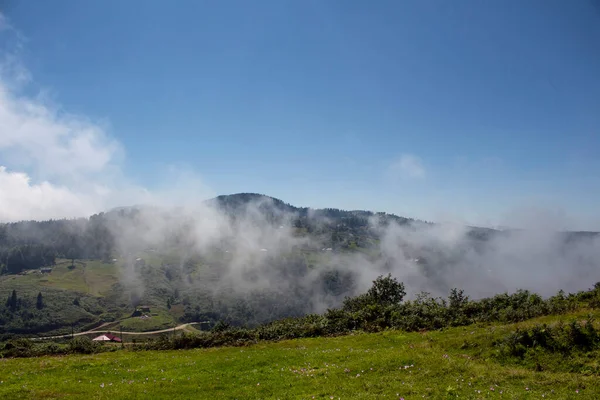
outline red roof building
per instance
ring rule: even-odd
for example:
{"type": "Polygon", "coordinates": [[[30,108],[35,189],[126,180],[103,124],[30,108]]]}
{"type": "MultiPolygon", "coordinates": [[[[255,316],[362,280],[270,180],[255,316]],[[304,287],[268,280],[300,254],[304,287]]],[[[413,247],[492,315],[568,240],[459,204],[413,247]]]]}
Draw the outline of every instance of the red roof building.
{"type": "Polygon", "coordinates": [[[122,339],[116,336],[109,333],[107,333],[99,336],[91,340],[96,341],[103,341],[118,342],[122,342],[122,339]]]}

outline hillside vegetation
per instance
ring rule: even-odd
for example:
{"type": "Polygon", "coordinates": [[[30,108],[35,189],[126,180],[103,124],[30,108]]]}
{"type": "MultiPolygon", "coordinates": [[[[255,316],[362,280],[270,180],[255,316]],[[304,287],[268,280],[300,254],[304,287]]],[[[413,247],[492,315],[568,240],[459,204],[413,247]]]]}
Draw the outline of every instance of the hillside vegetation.
{"type": "Polygon", "coordinates": [[[127,344],[97,343],[83,336],[64,341],[48,342],[25,339],[9,340],[0,346],[0,394],[5,398],[51,398],[67,396],[78,398],[144,398],[151,396],[162,398],[344,398],[531,398],[596,398],[600,391],[600,327],[596,322],[600,305],[600,283],[590,290],[567,295],[561,292],[546,299],[525,290],[472,301],[460,290],[453,290],[447,300],[423,295],[405,302],[405,285],[389,275],[378,277],[364,294],[346,298],[341,306],[323,313],[275,321],[253,328],[236,327],[220,321],[210,332],[191,331],[167,333],[155,339],[131,341],[127,344]]]}
{"type": "MultiPolygon", "coordinates": [[[[268,196],[244,193],[218,197],[192,210],[134,207],[122,208],[76,220],[30,221],[0,225],[0,340],[23,336],[44,336],[82,331],[111,321],[124,331],[148,331],[164,329],[191,322],[204,322],[204,327],[224,324],[243,329],[256,328],[269,322],[338,310],[327,314],[327,329],[337,331],[360,329],[362,319],[404,329],[422,326],[424,317],[398,318],[406,311],[394,310],[396,314],[375,317],[379,310],[354,311],[361,304],[344,302],[365,291],[373,278],[382,273],[401,277],[413,307],[421,307],[426,314],[456,287],[479,299],[498,293],[516,291],[522,284],[539,289],[545,300],[528,292],[518,292],[517,297],[547,308],[546,300],[560,288],[580,290],[596,280],[598,268],[598,234],[573,232],[553,235],[541,249],[538,241],[526,246],[527,234],[469,227],[449,228],[384,213],[295,207],[268,196]],[[543,268],[560,274],[549,282],[543,268]],[[150,312],[135,312],[139,306],[149,306],[150,312]]],[[[502,311],[508,316],[493,316],[494,320],[512,321],[522,310],[513,308],[502,311]]],[[[481,320],[486,313],[485,308],[464,316],[466,321],[481,320]]],[[[444,325],[439,316],[426,323],[436,328],[444,325]]]]}
{"type": "Polygon", "coordinates": [[[489,398],[526,399],[597,399],[600,392],[597,345],[586,347],[584,338],[592,338],[587,311],[583,310],[558,317],[543,317],[515,324],[495,324],[452,328],[440,331],[407,333],[400,331],[388,331],[377,333],[356,333],[342,337],[312,338],[226,348],[158,351],[136,351],[132,349],[99,354],[17,359],[0,359],[0,397],[4,399],[35,398],[116,398],[139,399],[148,397],[178,399],[198,398],[259,399],[389,399],[452,398],[480,399],[489,398]],[[547,347],[547,342],[530,342],[526,335],[539,335],[544,329],[552,333],[546,336],[562,340],[571,348],[547,347]],[[583,330],[574,333],[569,326],[572,321],[583,330]],[[522,345],[525,351],[514,351],[514,345],[522,345]]]}

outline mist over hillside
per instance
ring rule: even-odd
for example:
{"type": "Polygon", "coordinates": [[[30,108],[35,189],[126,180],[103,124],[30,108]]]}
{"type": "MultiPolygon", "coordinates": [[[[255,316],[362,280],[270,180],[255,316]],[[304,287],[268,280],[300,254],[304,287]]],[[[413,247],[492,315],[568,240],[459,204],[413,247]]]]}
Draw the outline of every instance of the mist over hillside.
{"type": "MultiPolygon", "coordinates": [[[[149,206],[123,207],[81,219],[19,222],[0,225],[0,257],[3,275],[25,274],[45,266],[51,267],[60,259],[77,260],[100,260],[109,265],[114,264],[117,283],[100,297],[105,306],[129,311],[140,303],[176,310],[179,321],[228,320],[233,323],[253,325],[279,318],[323,311],[340,304],[343,299],[365,291],[377,276],[390,273],[405,283],[409,298],[423,291],[445,297],[453,287],[463,289],[470,297],[479,298],[524,288],[548,296],[562,289],[568,291],[587,289],[600,279],[600,236],[593,232],[559,232],[544,230],[499,230],[422,222],[385,213],[299,208],[274,198],[257,194],[244,193],[218,197],[192,206],[172,208],[149,206]]],[[[12,288],[6,279],[2,284],[3,295],[12,288]]]]}

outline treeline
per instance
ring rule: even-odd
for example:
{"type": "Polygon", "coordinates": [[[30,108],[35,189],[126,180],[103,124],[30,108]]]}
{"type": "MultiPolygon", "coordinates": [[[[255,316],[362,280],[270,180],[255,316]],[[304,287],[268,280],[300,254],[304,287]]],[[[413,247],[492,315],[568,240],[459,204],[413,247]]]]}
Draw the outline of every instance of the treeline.
{"type": "Polygon", "coordinates": [[[405,291],[404,284],[388,275],[377,278],[367,293],[346,299],[341,307],[332,309],[320,315],[314,314],[296,318],[288,318],[276,321],[251,329],[232,326],[225,322],[218,322],[208,334],[185,334],[171,338],[164,337],[139,346],[145,349],[178,349],[187,348],[248,345],[263,341],[275,341],[299,338],[344,335],[355,331],[374,332],[390,329],[409,331],[438,330],[452,327],[491,322],[514,323],[541,316],[562,314],[583,307],[600,308],[600,282],[591,290],[567,295],[562,291],[547,299],[525,290],[520,290],[512,294],[506,293],[475,301],[468,298],[462,290],[453,289],[447,299],[435,298],[423,293],[413,301],[404,301],[405,291]]]}
{"type": "MultiPolygon", "coordinates": [[[[114,232],[120,232],[125,226],[143,230],[143,225],[149,221],[139,221],[140,210],[135,208],[122,208],[106,213],[100,213],[87,218],[40,221],[28,221],[0,224],[0,274],[15,274],[27,270],[54,265],[57,258],[76,259],[96,259],[107,260],[113,257],[116,247],[114,232]]],[[[331,208],[316,210],[294,207],[280,200],[257,194],[242,193],[228,196],[220,196],[208,202],[234,220],[256,218],[258,222],[276,225],[288,224],[308,234],[318,237],[326,244],[335,248],[366,247],[370,246],[370,238],[375,238],[377,233],[371,229],[369,219],[375,215],[383,226],[393,220],[399,223],[406,223],[410,220],[389,214],[364,211],[347,211],[331,208]],[[248,212],[248,206],[254,206],[257,212],[248,212]]],[[[184,230],[172,235],[168,244],[175,246],[181,243],[180,236],[186,234],[184,230]]]]}
{"type": "Polygon", "coordinates": [[[101,213],[88,218],[67,220],[27,221],[4,224],[0,225],[0,273],[16,274],[26,270],[55,265],[56,258],[79,259],[108,259],[114,250],[114,238],[110,230],[110,221],[105,214],[101,213]]]}
{"type": "Polygon", "coordinates": [[[600,284],[590,291],[567,295],[561,292],[547,299],[525,290],[521,290],[511,294],[506,293],[475,301],[468,298],[462,290],[453,289],[447,299],[431,297],[427,293],[423,293],[414,300],[404,301],[405,291],[404,284],[388,275],[377,278],[368,292],[358,296],[347,298],[339,308],[333,308],[320,315],[313,314],[297,318],[289,318],[262,325],[253,329],[232,326],[225,322],[219,322],[208,335],[183,335],[172,340],[157,341],[146,345],[149,349],[184,348],[250,344],[265,340],[273,341],[298,338],[343,335],[356,331],[375,332],[390,329],[410,331],[435,330],[478,323],[487,323],[496,322],[509,323],[522,321],[539,316],[561,314],[573,310],[584,305],[590,307],[600,307],[600,284]]]}
{"type": "MultiPolygon", "coordinates": [[[[600,283],[595,284],[594,289],[567,295],[562,291],[547,299],[525,290],[510,294],[506,293],[475,301],[468,298],[461,290],[453,289],[447,299],[435,298],[423,293],[413,301],[404,301],[405,293],[404,284],[389,275],[377,278],[367,292],[358,296],[346,298],[341,307],[332,309],[320,315],[315,314],[279,320],[253,328],[235,327],[221,320],[207,333],[194,334],[186,333],[170,337],[166,336],[136,344],[134,349],[158,350],[250,345],[263,341],[276,341],[289,339],[343,335],[358,331],[367,332],[376,332],[388,329],[409,331],[437,330],[452,327],[491,322],[514,323],[541,316],[562,314],[582,307],[591,308],[600,308],[600,283]]],[[[571,335],[571,344],[575,346],[597,346],[600,342],[600,336],[588,325],[582,327],[571,324],[567,331],[562,328],[546,332],[520,332],[497,345],[507,347],[511,354],[520,355],[521,348],[543,338],[545,346],[564,351],[566,345],[555,342],[563,331],[571,335]],[[587,339],[580,334],[587,334],[587,339]]],[[[104,347],[93,343],[88,339],[80,338],[68,345],[44,344],[37,345],[23,340],[9,341],[0,350],[0,356],[28,356],[44,354],[62,354],[70,352],[89,352],[104,351],[104,347]]]]}

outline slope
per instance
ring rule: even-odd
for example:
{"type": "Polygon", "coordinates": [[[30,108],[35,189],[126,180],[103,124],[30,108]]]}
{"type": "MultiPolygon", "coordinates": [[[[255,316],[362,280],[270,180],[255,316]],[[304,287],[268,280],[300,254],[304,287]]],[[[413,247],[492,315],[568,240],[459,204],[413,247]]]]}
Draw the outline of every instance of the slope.
{"type": "Polygon", "coordinates": [[[357,334],[340,337],[294,340],[243,347],[170,351],[136,351],[126,350],[92,355],[0,360],[0,397],[5,399],[70,397],[75,398],[145,398],[150,395],[156,398],[185,399],[189,398],[300,399],[458,398],[557,399],[596,399],[600,391],[598,350],[572,352],[565,361],[558,353],[546,358],[542,350],[532,351],[528,358],[520,359],[504,356],[502,344],[515,333],[542,323],[552,326],[588,317],[586,310],[564,316],[539,318],[517,324],[460,327],[441,331],[418,333],[394,331],[372,334],[357,334]]]}

